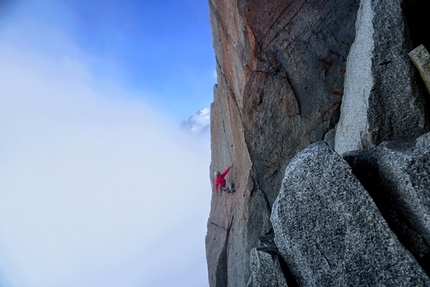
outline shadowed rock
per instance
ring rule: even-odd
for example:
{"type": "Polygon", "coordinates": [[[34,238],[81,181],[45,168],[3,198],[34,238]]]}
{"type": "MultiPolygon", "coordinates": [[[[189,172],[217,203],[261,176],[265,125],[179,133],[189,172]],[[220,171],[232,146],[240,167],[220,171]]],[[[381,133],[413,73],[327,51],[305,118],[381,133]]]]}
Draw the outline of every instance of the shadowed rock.
{"type": "Polygon", "coordinates": [[[257,246],[259,236],[271,229],[270,217],[272,205],[278,194],[286,165],[296,153],[311,143],[322,140],[327,131],[333,128],[339,117],[339,109],[342,96],[346,58],[355,33],[354,26],[359,0],[297,0],[209,0],[210,16],[217,67],[218,81],[211,110],[211,149],[212,153],[211,174],[234,163],[234,167],[228,176],[236,184],[236,192],[229,195],[213,193],[206,243],[210,286],[245,286],[250,276],[250,250],[257,246]]]}
{"type": "Polygon", "coordinates": [[[423,92],[418,86],[416,70],[408,56],[413,47],[409,36],[409,32],[401,6],[402,0],[361,0],[356,25],[356,37],[348,56],[345,78],[345,91],[341,107],[341,115],[337,127],[335,141],[335,149],[339,153],[373,147],[384,141],[402,140],[407,141],[416,138],[429,130],[425,114],[425,104],[423,92]]]}
{"type": "Polygon", "coordinates": [[[355,176],[347,162],[324,143],[317,143],[311,145],[298,154],[290,163],[287,168],[280,193],[274,204],[271,219],[274,228],[276,245],[297,281],[299,286],[429,286],[430,280],[411,254],[402,246],[384,219],[371,198],[355,176]]]}
{"type": "Polygon", "coordinates": [[[253,248],[251,251],[250,260],[251,274],[250,281],[246,287],[287,287],[288,285],[281,267],[278,254],[274,253],[269,250],[258,248],[253,248]]]}
{"type": "Polygon", "coordinates": [[[416,143],[406,143],[386,142],[373,149],[347,153],[344,158],[348,161],[357,177],[373,198],[392,229],[406,248],[408,248],[429,275],[430,271],[430,145],[430,133],[418,139],[416,143]]]}

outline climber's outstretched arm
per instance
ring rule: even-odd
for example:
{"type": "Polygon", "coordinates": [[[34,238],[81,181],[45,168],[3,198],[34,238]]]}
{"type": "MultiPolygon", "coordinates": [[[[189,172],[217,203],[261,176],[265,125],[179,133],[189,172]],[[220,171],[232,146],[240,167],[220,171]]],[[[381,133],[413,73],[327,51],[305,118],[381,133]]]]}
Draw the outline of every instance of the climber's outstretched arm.
{"type": "Polygon", "coordinates": [[[223,172],[221,176],[225,177],[231,168],[233,166],[228,167],[224,172],[223,172]]]}

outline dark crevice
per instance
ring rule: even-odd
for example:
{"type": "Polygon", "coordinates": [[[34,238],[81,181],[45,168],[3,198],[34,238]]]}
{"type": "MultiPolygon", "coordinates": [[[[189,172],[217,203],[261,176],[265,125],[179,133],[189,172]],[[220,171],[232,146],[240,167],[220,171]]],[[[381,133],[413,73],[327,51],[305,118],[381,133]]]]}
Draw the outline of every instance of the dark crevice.
{"type": "MultiPolygon", "coordinates": [[[[402,3],[402,8],[405,18],[407,26],[406,31],[410,33],[404,36],[409,37],[412,43],[413,49],[423,44],[428,51],[430,51],[430,38],[428,30],[430,26],[430,0],[404,0],[402,3]]],[[[430,96],[426,89],[421,77],[417,77],[418,79],[418,84],[421,90],[426,102],[426,113],[427,125],[430,125],[430,96]]]]}
{"type": "MultiPolygon", "coordinates": [[[[420,232],[414,229],[411,225],[408,219],[409,210],[401,207],[402,205],[398,196],[391,185],[384,185],[384,176],[381,172],[381,167],[378,165],[376,156],[360,155],[352,153],[344,156],[344,158],[352,168],[354,174],[372,198],[384,218],[403,246],[409,250],[426,273],[430,277],[430,249],[420,232]],[[419,242],[419,246],[416,246],[416,242],[419,242]]],[[[407,143],[399,147],[403,149],[411,143],[407,143]]]]}
{"type": "Polygon", "coordinates": [[[265,192],[261,190],[262,193],[266,204],[267,210],[270,211],[271,209],[271,207],[270,202],[265,192]]]}
{"type": "Polygon", "coordinates": [[[402,4],[402,8],[404,13],[409,31],[410,37],[414,48],[422,44],[428,49],[430,48],[430,38],[428,30],[430,26],[430,1],[426,0],[404,0],[402,4]]]}
{"type": "Polygon", "coordinates": [[[430,253],[429,253],[420,258],[417,258],[418,263],[420,264],[423,269],[427,274],[429,277],[430,275],[430,253]]]}
{"type": "Polygon", "coordinates": [[[279,258],[280,265],[286,280],[289,287],[298,287],[298,285],[296,280],[294,276],[289,269],[287,264],[280,255],[278,258],[279,258]]]}
{"type": "Polygon", "coordinates": [[[232,223],[234,219],[234,215],[231,220],[227,229],[224,228],[211,222],[213,224],[225,230],[226,230],[226,236],[224,244],[221,251],[217,266],[216,275],[216,286],[228,286],[228,250],[230,231],[232,223]]]}
{"type": "Polygon", "coordinates": [[[390,59],[389,61],[385,61],[379,64],[380,65],[382,66],[390,64],[392,62],[390,59]]]}
{"type": "Polygon", "coordinates": [[[297,95],[298,95],[297,91],[292,83],[290,78],[288,76],[287,74],[286,79],[287,80],[289,87],[290,85],[293,95],[294,96],[297,103],[298,109],[299,110],[297,115],[301,115],[302,108],[301,105],[299,98],[297,95]]]}
{"type": "Polygon", "coordinates": [[[288,286],[291,287],[298,287],[297,281],[291,272],[287,264],[278,249],[274,240],[274,231],[272,227],[264,236],[259,237],[259,245],[262,246],[256,249],[260,250],[270,254],[277,257],[279,261],[281,269],[283,273],[288,286]]]}
{"type": "Polygon", "coordinates": [[[229,238],[229,233],[227,230],[226,238],[218,261],[216,273],[216,286],[228,286],[228,271],[227,264],[228,258],[227,253],[229,238]]]}
{"type": "Polygon", "coordinates": [[[265,177],[264,180],[268,180],[273,177],[277,175],[278,174],[278,170],[274,170],[271,174],[265,177]]]}
{"type": "Polygon", "coordinates": [[[270,202],[265,192],[260,188],[258,179],[257,175],[254,170],[253,173],[252,177],[254,184],[254,190],[253,195],[255,195],[255,191],[260,191],[263,197],[268,211],[270,212],[271,208],[270,202]]]}

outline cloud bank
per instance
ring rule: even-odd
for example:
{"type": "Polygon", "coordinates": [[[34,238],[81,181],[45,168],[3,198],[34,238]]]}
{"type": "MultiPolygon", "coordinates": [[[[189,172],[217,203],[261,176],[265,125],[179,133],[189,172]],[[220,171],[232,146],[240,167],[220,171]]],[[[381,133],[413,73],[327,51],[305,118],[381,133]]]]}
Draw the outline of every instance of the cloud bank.
{"type": "Polygon", "coordinates": [[[139,99],[139,92],[121,86],[108,78],[93,74],[87,62],[92,61],[68,39],[58,36],[56,53],[29,49],[10,38],[15,30],[3,29],[0,38],[0,258],[0,286],[56,286],[207,286],[204,240],[210,197],[210,186],[208,173],[209,153],[207,146],[192,142],[178,133],[177,128],[139,99]]]}

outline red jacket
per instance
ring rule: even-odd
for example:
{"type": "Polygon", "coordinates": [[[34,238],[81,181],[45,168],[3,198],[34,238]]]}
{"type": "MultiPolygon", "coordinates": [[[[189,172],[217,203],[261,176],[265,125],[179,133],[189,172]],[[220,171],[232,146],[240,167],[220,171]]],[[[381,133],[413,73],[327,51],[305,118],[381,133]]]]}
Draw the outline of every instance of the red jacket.
{"type": "Polygon", "coordinates": [[[231,166],[229,167],[221,174],[216,177],[215,184],[216,191],[218,191],[219,186],[224,186],[226,183],[226,181],[224,177],[225,177],[231,168],[231,166]]]}

